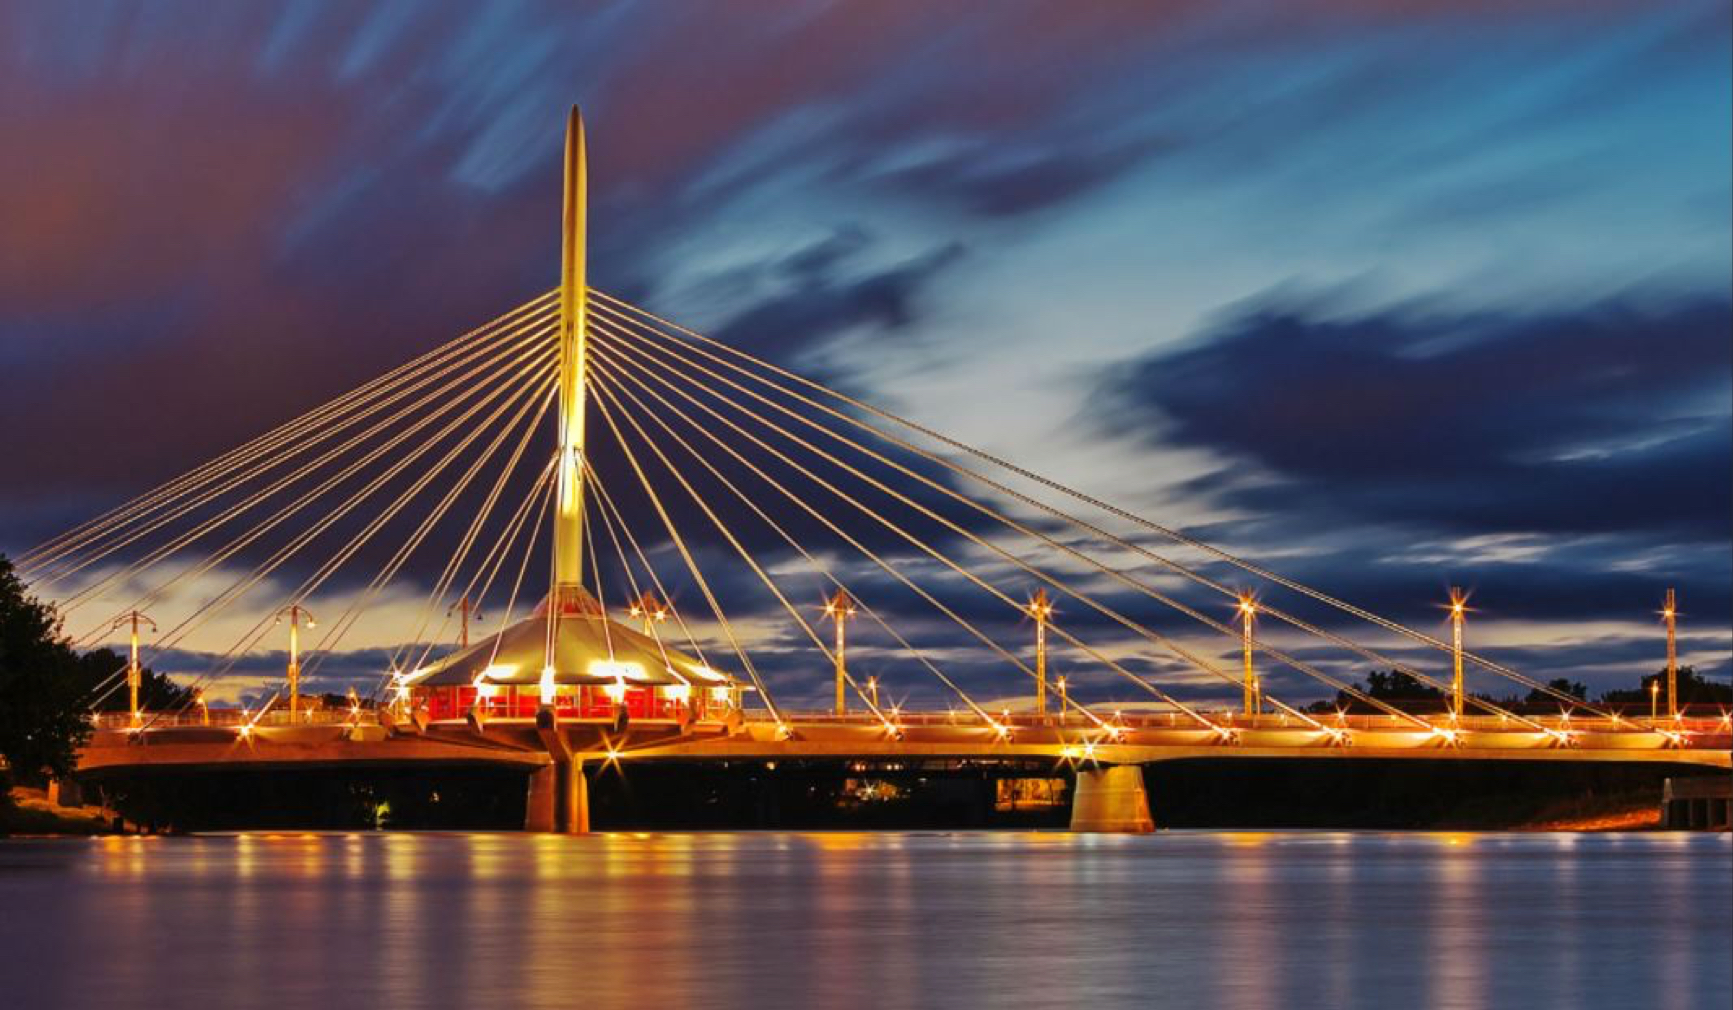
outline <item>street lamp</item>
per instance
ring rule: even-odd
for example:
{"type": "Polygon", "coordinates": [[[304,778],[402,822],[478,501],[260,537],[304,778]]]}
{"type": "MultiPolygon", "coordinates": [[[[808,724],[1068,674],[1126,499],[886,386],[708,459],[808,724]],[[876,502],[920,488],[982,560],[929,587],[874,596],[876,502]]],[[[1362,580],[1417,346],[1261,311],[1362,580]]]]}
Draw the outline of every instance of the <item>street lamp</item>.
{"type": "Polygon", "coordinates": [[[1452,654],[1453,658],[1453,680],[1451,704],[1452,717],[1459,718],[1463,712],[1464,690],[1463,665],[1463,639],[1467,597],[1458,587],[1452,587],[1450,591],[1450,612],[1453,634],[1452,654]]]}
{"type": "MultiPolygon", "coordinates": [[[[841,716],[846,715],[846,702],[845,623],[857,612],[854,602],[840,586],[833,596],[824,603],[823,613],[834,620],[835,626],[834,664],[835,670],[834,701],[834,715],[841,716]]],[[[876,689],[872,699],[873,708],[877,708],[876,689]]]]}
{"type": "Polygon", "coordinates": [[[1674,590],[1670,587],[1666,592],[1664,607],[1662,614],[1666,625],[1667,635],[1667,688],[1670,717],[1677,719],[1679,712],[1677,694],[1676,633],[1676,599],[1674,590]]]}
{"type": "Polygon", "coordinates": [[[281,624],[286,615],[289,620],[289,630],[290,651],[287,671],[290,718],[291,723],[296,722],[299,708],[298,697],[298,688],[300,668],[299,659],[299,631],[303,618],[308,629],[317,627],[312,614],[297,603],[286,608],[278,614],[275,623],[281,624]]]}
{"type": "Polygon", "coordinates": [[[1251,594],[1241,594],[1237,608],[1242,620],[1242,648],[1243,670],[1244,708],[1246,716],[1255,719],[1261,710],[1261,689],[1255,673],[1253,659],[1253,630],[1257,607],[1251,594]]]}
{"type": "Polygon", "coordinates": [[[477,604],[471,601],[467,594],[448,610],[448,618],[454,612],[460,613],[460,648],[467,648],[469,644],[469,628],[471,620],[481,621],[485,619],[481,613],[477,604]]]}
{"type": "Polygon", "coordinates": [[[1046,625],[1054,609],[1045,588],[1038,588],[1025,608],[1025,612],[1036,621],[1036,713],[1042,716],[1046,715],[1046,676],[1047,658],[1046,625]]]}
{"type": "Polygon", "coordinates": [[[146,624],[153,633],[159,630],[154,621],[135,609],[113,620],[111,627],[130,626],[129,645],[130,649],[127,676],[130,699],[129,705],[130,723],[133,727],[138,727],[141,723],[139,700],[142,678],[142,671],[139,658],[140,623],[146,624]]]}
{"type": "Polygon", "coordinates": [[[668,619],[670,608],[652,592],[647,590],[629,605],[628,615],[643,622],[643,633],[647,636],[653,635],[653,626],[668,619]]]}

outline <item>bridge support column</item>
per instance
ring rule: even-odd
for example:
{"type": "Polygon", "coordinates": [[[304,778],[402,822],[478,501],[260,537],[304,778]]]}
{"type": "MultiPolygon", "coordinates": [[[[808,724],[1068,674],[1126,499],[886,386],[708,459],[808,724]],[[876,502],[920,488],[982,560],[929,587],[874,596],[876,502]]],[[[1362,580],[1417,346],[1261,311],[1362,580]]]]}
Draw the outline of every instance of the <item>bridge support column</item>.
{"type": "Polygon", "coordinates": [[[567,834],[589,834],[589,818],[587,780],[584,774],[582,760],[574,760],[557,763],[553,766],[556,774],[556,817],[559,832],[567,834]]]}
{"type": "Polygon", "coordinates": [[[1148,833],[1154,830],[1141,767],[1136,765],[1122,765],[1090,770],[1078,770],[1072,806],[1070,829],[1077,832],[1129,833],[1148,833]]]}
{"type": "Polygon", "coordinates": [[[576,834],[587,834],[589,830],[588,790],[581,760],[556,758],[553,762],[532,772],[528,781],[524,830],[530,832],[576,834]]]}
{"type": "Polygon", "coordinates": [[[551,833],[555,828],[556,765],[550,763],[531,772],[528,778],[524,830],[528,832],[551,833]]]}

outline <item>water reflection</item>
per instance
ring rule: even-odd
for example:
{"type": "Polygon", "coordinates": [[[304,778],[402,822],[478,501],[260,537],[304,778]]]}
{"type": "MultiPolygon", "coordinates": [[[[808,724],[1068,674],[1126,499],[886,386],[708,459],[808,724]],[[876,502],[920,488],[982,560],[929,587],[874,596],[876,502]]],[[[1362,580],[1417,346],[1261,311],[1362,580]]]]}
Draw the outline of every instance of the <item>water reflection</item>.
{"type": "Polygon", "coordinates": [[[1170,833],[1142,838],[1032,834],[601,835],[580,839],[510,834],[263,834],[190,838],[9,842],[0,847],[0,944],[10,964],[7,1007],[639,1006],[643,1004],[832,1007],[1293,1006],[1728,1006],[1733,994],[1726,951],[1733,940],[1733,884],[1728,836],[1386,835],[1382,834],[1170,833]]]}

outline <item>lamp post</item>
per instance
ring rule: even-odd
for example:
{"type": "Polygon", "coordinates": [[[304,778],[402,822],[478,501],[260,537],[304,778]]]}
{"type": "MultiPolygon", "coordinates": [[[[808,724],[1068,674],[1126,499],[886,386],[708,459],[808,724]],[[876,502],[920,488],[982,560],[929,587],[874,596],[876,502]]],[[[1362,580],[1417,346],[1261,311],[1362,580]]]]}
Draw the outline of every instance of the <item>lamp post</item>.
{"type": "Polygon", "coordinates": [[[1047,708],[1046,693],[1047,677],[1047,641],[1046,630],[1053,608],[1045,588],[1038,588],[1025,608],[1026,613],[1036,621],[1036,686],[1035,709],[1038,716],[1045,716],[1047,708]]]}
{"type": "Polygon", "coordinates": [[[1658,695],[1660,687],[1660,680],[1657,678],[1650,683],[1651,707],[1651,724],[1653,725],[1658,722],[1658,695]]]}
{"type": "Polygon", "coordinates": [[[1255,602],[1249,594],[1243,594],[1239,600],[1238,608],[1242,621],[1242,644],[1244,707],[1245,715],[1254,720],[1261,710],[1261,690],[1254,667],[1253,656],[1253,630],[1256,612],[1255,602]]]}
{"type": "Polygon", "coordinates": [[[472,602],[466,594],[448,611],[448,617],[454,612],[461,614],[460,631],[460,648],[467,648],[469,644],[469,630],[471,619],[478,621],[485,619],[476,604],[472,602]]]}
{"type": "Polygon", "coordinates": [[[317,627],[312,614],[298,604],[293,604],[279,613],[276,623],[280,624],[285,616],[289,619],[289,633],[290,651],[287,671],[290,719],[291,723],[297,721],[299,708],[298,688],[300,668],[299,659],[299,631],[303,618],[309,629],[317,627]]]}
{"type": "Polygon", "coordinates": [[[1453,634],[1452,650],[1453,662],[1453,672],[1451,710],[1453,717],[1460,718],[1463,712],[1464,690],[1463,663],[1463,640],[1466,606],[1466,597],[1458,587],[1452,587],[1450,591],[1450,612],[1453,634]]]}
{"type": "Polygon", "coordinates": [[[1067,682],[1065,677],[1061,676],[1056,679],[1055,685],[1058,693],[1061,706],[1060,720],[1060,724],[1063,725],[1068,715],[1068,705],[1067,682]]]}
{"type": "MultiPolygon", "coordinates": [[[[835,669],[834,702],[834,715],[841,716],[846,714],[845,682],[846,678],[845,653],[845,622],[857,612],[854,603],[844,589],[839,588],[826,602],[823,609],[825,615],[832,618],[835,624],[834,662],[835,669]]],[[[877,708],[876,688],[872,700],[873,708],[877,708]]]]}
{"type": "Polygon", "coordinates": [[[629,605],[628,615],[642,621],[643,633],[647,636],[653,636],[653,625],[667,620],[669,615],[669,607],[651,591],[647,590],[629,605]]]}
{"type": "Polygon", "coordinates": [[[134,609],[116,619],[111,626],[129,625],[129,662],[127,670],[127,679],[129,690],[130,726],[137,727],[141,725],[139,698],[142,680],[142,671],[139,659],[140,623],[146,624],[153,633],[159,628],[148,616],[134,609]]]}
{"type": "Polygon", "coordinates": [[[1675,591],[1670,587],[1666,592],[1663,614],[1667,633],[1666,666],[1669,713],[1670,719],[1677,719],[1679,715],[1677,692],[1676,636],[1676,604],[1675,591]]]}

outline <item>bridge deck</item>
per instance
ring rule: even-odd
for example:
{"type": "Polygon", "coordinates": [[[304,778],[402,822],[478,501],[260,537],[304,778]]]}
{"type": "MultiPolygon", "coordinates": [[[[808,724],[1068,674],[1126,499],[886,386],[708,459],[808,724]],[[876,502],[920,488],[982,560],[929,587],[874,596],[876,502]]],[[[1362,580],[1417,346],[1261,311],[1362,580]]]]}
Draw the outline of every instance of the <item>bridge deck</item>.
{"type": "MultiPolygon", "coordinates": [[[[888,760],[1044,758],[1077,764],[1134,764],[1202,757],[1277,759],[1287,758],[1509,760],[1688,763],[1733,769],[1733,736],[1721,721],[1696,720],[1659,726],[1560,724],[1537,730],[1464,723],[1464,729],[1421,728],[1386,717],[1349,716],[1324,730],[1273,717],[1225,722],[1221,730],[1182,724],[1162,716],[1128,719],[1110,731],[1073,721],[1022,718],[1004,734],[944,717],[911,717],[893,733],[874,720],[811,716],[792,719],[782,727],[768,721],[704,722],[683,726],[671,720],[639,720],[620,733],[607,721],[561,721],[553,745],[585,761],[834,759],[888,760]]],[[[371,764],[508,765],[531,769],[551,763],[549,738],[529,719],[455,720],[387,728],[369,718],[309,716],[298,725],[158,725],[140,730],[99,729],[81,755],[80,772],[96,773],[133,768],[371,764]]]]}

